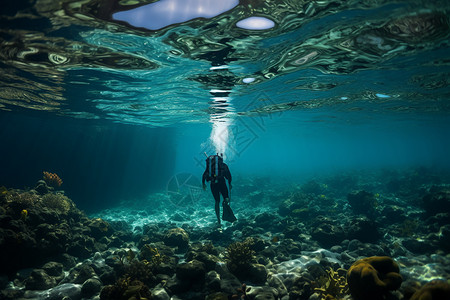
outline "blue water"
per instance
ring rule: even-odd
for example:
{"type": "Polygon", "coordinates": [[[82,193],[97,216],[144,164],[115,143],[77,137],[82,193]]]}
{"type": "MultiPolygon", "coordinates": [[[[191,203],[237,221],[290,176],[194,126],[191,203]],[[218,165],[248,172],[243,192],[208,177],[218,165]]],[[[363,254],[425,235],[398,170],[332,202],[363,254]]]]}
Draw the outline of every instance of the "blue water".
{"type": "Polygon", "coordinates": [[[64,190],[81,208],[91,211],[167,189],[170,178],[179,173],[190,173],[200,178],[204,167],[204,154],[223,153],[232,173],[243,177],[264,176],[300,182],[313,176],[365,169],[405,169],[419,167],[448,170],[450,166],[449,64],[449,36],[448,3],[444,1],[381,1],[376,4],[354,2],[301,4],[263,3],[252,7],[254,15],[265,16],[275,22],[275,28],[266,30],[247,30],[234,26],[238,20],[251,15],[249,3],[243,3],[217,17],[187,21],[155,31],[132,27],[111,18],[113,13],[127,7],[114,4],[112,9],[101,4],[64,6],[60,15],[56,3],[54,7],[38,2],[32,4],[8,1],[1,16],[1,46],[0,133],[2,162],[0,184],[12,187],[33,186],[44,170],[56,172],[64,179],[64,190]]]}

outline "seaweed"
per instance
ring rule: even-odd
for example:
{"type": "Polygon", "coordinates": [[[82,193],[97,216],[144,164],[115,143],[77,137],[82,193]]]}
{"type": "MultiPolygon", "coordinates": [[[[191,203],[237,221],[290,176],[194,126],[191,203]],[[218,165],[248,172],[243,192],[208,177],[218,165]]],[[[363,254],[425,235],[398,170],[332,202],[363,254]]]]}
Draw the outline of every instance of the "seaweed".
{"type": "Polygon", "coordinates": [[[320,300],[344,299],[345,296],[349,294],[348,284],[346,278],[346,270],[340,268],[336,270],[329,268],[326,272],[327,274],[320,277],[315,283],[316,287],[314,288],[315,292],[319,293],[320,300]]]}

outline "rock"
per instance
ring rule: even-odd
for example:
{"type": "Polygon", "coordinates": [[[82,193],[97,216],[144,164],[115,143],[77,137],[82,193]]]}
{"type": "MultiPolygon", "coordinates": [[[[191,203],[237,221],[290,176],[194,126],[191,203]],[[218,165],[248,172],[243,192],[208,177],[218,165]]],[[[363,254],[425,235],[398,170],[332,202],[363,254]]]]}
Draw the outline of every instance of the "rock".
{"type": "Polygon", "coordinates": [[[220,290],[223,292],[231,295],[236,293],[236,289],[242,285],[242,282],[234,275],[229,271],[225,264],[218,264],[216,265],[216,269],[215,271],[219,274],[221,279],[220,282],[220,290]]]}
{"type": "Polygon", "coordinates": [[[372,243],[377,242],[380,237],[381,237],[377,228],[378,227],[376,223],[364,217],[365,218],[358,218],[354,220],[350,221],[350,222],[346,227],[345,225],[345,230],[347,234],[347,239],[351,240],[356,239],[362,242],[372,243]]]}
{"type": "Polygon", "coordinates": [[[425,240],[413,238],[409,238],[402,241],[402,245],[408,250],[414,253],[422,254],[431,253],[435,251],[437,247],[434,243],[429,240],[425,240]]]}
{"type": "Polygon", "coordinates": [[[177,276],[173,276],[173,277],[166,281],[165,289],[166,288],[170,294],[178,294],[183,292],[188,291],[191,285],[190,281],[184,280],[179,279],[177,276]]]}
{"type": "Polygon", "coordinates": [[[0,275],[0,290],[5,288],[7,285],[9,281],[8,276],[4,275],[0,275]]]}
{"type": "Polygon", "coordinates": [[[258,264],[251,264],[250,268],[249,269],[249,279],[253,282],[257,284],[263,284],[266,282],[267,276],[267,271],[264,265],[258,264]]]}
{"type": "Polygon", "coordinates": [[[67,283],[60,285],[51,289],[48,292],[48,296],[44,299],[49,300],[61,300],[63,299],[78,300],[82,298],[81,293],[81,285],[79,284],[67,283]]]}
{"type": "Polygon", "coordinates": [[[81,288],[81,294],[83,298],[89,298],[100,293],[102,287],[102,283],[99,279],[93,278],[86,280],[83,284],[81,288]]]}
{"type": "Polygon", "coordinates": [[[190,251],[186,256],[188,261],[189,260],[193,260],[194,259],[204,263],[206,270],[207,271],[214,270],[216,264],[219,260],[218,258],[213,255],[207,253],[203,251],[202,252],[198,252],[190,251]]]}
{"type": "Polygon", "coordinates": [[[389,205],[385,207],[384,207],[381,214],[386,218],[387,219],[385,219],[388,224],[392,224],[402,222],[406,220],[407,218],[405,211],[405,209],[396,205],[389,205]]]}
{"type": "Polygon", "coordinates": [[[63,275],[63,265],[62,263],[54,262],[48,262],[41,268],[49,275],[55,277],[59,277],[63,275]]]}
{"type": "Polygon", "coordinates": [[[57,283],[55,279],[47,274],[43,269],[34,269],[31,273],[30,277],[26,278],[25,285],[26,289],[31,290],[45,290],[55,286],[57,283]]]}
{"type": "Polygon", "coordinates": [[[269,275],[267,281],[267,283],[270,287],[275,288],[280,296],[281,297],[282,297],[288,294],[288,291],[285,285],[281,279],[279,277],[275,276],[269,275]]]}
{"type": "Polygon", "coordinates": [[[74,241],[69,245],[68,252],[70,254],[77,257],[86,258],[90,257],[94,250],[95,241],[94,238],[88,236],[82,235],[77,235],[74,241]]]}
{"type": "Polygon", "coordinates": [[[112,232],[111,225],[110,227],[109,223],[104,220],[100,218],[90,219],[88,225],[91,230],[91,235],[98,240],[106,236],[110,236],[112,232]]]}
{"type": "Polygon", "coordinates": [[[439,213],[450,213],[450,188],[434,186],[428,191],[430,192],[423,197],[423,206],[428,216],[432,216],[439,213]]]}
{"type": "Polygon", "coordinates": [[[24,290],[18,290],[6,289],[4,290],[0,290],[0,299],[4,300],[15,299],[23,299],[25,294],[24,290]]]}
{"type": "Polygon", "coordinates": [[[278,211],[279,215],[283,217],[287,216],[291,211],[291,207],[293,204],[293,202],[289,199],[286,200],[280,203],[278,211]]]}
{"type": "Polygon", "coordinates": [[[155,287],[155,288],[151,290],[152,299],[155,300],[170,300],[170,296],[168,294],[165,290],[164,288],[160,287],[155,287]]]}
{"type": "Polygon", "coordinates": [[[246,293],[250,299],[259,300],[274,300],[278,299],[279,294],[278,294],[277,290],[271,287],[265,286],[258,286],[256,287],[251,287],[250,291],[246,293]]]}
{"type": "Polygon", "coordinates": [[[174,275],[174,274],[176,271],[176,266],[175,264],[167,263],[161,263],[161,264],[155,267],[155,272],[159,273],[157,274],[162,274],[170,276],[174,275]]]}
{"type": "Polygon", "coordinates": [[[276,251],[274,246],[269,246],[260,252],[259,254],[267,258],[272,259],[276,256],[276,251]]]}
{"type": "Polygon", "coordinates": [[[273,226],[273,221],[277,219],[277,215],[272,213],[266,212],[260,214],[255,217],[255,224],[258,224],[258,226],[268,229],[272,226],[273,226]]]}
{"type": "Polygon", "coordinates": [[[315,227],[311,234],[312,238],[318,242],[322,247],[328,248],[335,245],[339,245],[345,237],[344,233],[341,227],[330,223],[322,223],[315,227]]]}
{"type": "Polygon", "coordinates": [[[189,236],[185,230],[181,228],[173,228],[175,229],[170,229],[165,235],[163,240],[166,245],[173,247],[177,247],[179,251],[182,251],[187,249],[189,244],[189,236]]]}
{"type": "Polygon", "coordinates": [[[351,240],[348,244],[348,248],[346,248],[350,251],[354,251],[363,246],[363,245],[359,240],[355,239],[353,240],[351,240]]]}
{"type": "Polygon", "coordinates": [[[66,253],[65,253],[63,254],[62,254],[59,260],[63,265],[63,266],[65,269],[69,269],[75,267],[76,263],[76,259],[75,257],[70,255],[66,253]]]}
{"type": "Polygon", "coordinates": [[[215,271],[209,271],[206,275],[205,281],[205,285],[208,290],[213,291],[220,291],[221,283],[220,284],[221,279],[219,274],[215,271]]]}
{"type": "Polygon", "coordinates": [[[78,266],[71,270],[70,274],[64,278],[63,283],[67,283],[70,282],[80,284],[82,284],[87,280],[91,278],[96,277],[97,279],[97,275],[92,267],[87,264],[83,264],[79,266],[78,266]]]}
{"type": "Polygon", "coordinates": [[[49,186],[48,186],[44,180],[39,180],[37,183],[35,188],[34,189],[35,191],[41,195],[47,194],[50,190],[49,186]]]}
{"type": "Polygon", "coordinates": [[[439,300],[450,299],[450,284],[442,280],[433,280],[424,285],[422,288],[415,292],[411,298],[411,300],[439,300]]]}
{"type": "Polygon", "coordinates": [[[354,212],[358,214],[362,214],[366,215],[370,217],[374,216],[376,212],[375,208],[376,206],[376,199],[374,194],[366,191],[362,190],[363,191],[353,192],[347,195],[347,199],[350,205],[354,212]]]}
{"type": "Polygon", "coordinates": [[[180,280],[192,282],[199,281],[204,279],[206,273],[205,266],[203,263],[197,260],[192,260],[192,261],[178,265],[176,269],[176,275],[180,280]]]}
{"type": "Polygon", "coordinates": [[[229,299],[227,294],[220,292],[215,292],[217,293],[213,293],[206,296],[205,300],[227,300],[229,299]]]}
{"type": "Polygon", "coordinates": [[[450,250],[450,225],[447,225],[440,227],[439,234],[439,241],[440,247],[442,247],[445,251],[449,252],[450,250]]]}

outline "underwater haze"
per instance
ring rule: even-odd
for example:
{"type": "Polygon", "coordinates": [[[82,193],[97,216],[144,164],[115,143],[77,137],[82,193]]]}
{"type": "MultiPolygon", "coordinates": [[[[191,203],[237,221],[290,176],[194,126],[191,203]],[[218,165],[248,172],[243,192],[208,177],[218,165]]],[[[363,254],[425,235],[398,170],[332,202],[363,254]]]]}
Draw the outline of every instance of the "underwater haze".
{"type": "Polygon", "coordinates": [[[418,1],[191,0],[61,0],[5,0],[0,11],[0,208],[0,266],[0,299],[60,299],[61,294],[76,299],[258,299],[264,295],[268,299],[417,299],[430,284],[449,294],[450,206],[450,2],[444,0],[418,1]],[[232,189],[228,177],[223,198],[230,200],[237,222],[221,221],[222,203],[217,214],[210,181],[202,185],[208,155],[220,154],[232,174],[232,189]],[[366,295],[355,268],[365,258],[376,267],[378,259],[391,266],[395,284],[366,295]],[[22,257],[37,254],[13,265],[11,257],[22,257]]]}

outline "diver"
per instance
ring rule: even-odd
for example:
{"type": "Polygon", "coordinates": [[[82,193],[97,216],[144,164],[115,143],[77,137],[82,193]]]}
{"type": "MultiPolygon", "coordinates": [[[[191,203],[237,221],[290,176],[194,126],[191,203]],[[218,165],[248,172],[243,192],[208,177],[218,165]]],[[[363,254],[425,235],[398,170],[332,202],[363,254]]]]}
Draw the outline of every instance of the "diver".
{"type": "Polygon", "coordinates": [[[223,161],[223,155],[219,156],[218,154],[207,157],[206,162],[206,168],[203,174],[202,179],[202,185],[204,190],[206,190],[206,186],[205,181],[210,182],[210,186],[212,194],[215,200],[215,210],[218,222],[218,227],[221,228],[220,209],[219,205],[220,203],[220,195],[224,196],[223,197],[223,212],[222,219],[233,223],[236,219],[229,205],[229,192],[226,183],[225,179],[227,179],[230,191],[231,191],[232,185],[231,186],[232,177],[228,167],[223,161]]]}

